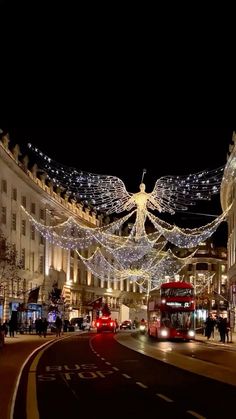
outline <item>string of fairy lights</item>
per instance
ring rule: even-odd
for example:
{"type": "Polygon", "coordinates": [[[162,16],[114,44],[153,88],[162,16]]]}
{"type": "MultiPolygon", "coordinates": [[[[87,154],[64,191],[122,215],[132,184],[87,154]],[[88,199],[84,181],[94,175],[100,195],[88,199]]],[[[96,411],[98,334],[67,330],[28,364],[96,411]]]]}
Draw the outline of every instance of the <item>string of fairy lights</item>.
{"type": "Polygon", "coordinates": [[[90,173],[65,166],[52,159],[30,143],[29,148],[36,154],[41,168],[45,170],[49,179],[56,185],[62,187],[76,199],[91,205],[98,210],[104,210],[108,214],[118,213],[126,210],[130,211],[132,208],[145,205],[151,209],[173,214],[178,210],[185,210],[199,200],[210,200],[212,195],[219,193],[224,167],[220,167],[213,170],[206,170],[196,173],[183,176],[163,176],[156,181],[153,191],[150,193],[146,193],[144,183],[139,193],[134,194],[127,192],[123,181],[117,177],[108,175],[90,173]]]}
{"type": "Polygon", "coordinates": [[[141,287],[157,288],[166,276],[172,277],[180,271],[184,265],[191,260],[193,253],[186,258],[178,258],[169,250],[165,251],[166,244],[169,242],[181,248],[195,248],[213,234],[221,222],[225,220],[229,209],[217,217],[212,222],[200,227],[192,229],[180,228],[165,222],[153,214],[150,210],[173,214],[177,211],[185,211],[199,200],[210,200],[212,195],[219,193],[224,168],[222,167],[209,171],[205,170],[197,173],[184,176],[163,176],[157,180],[152,191],[148,194],[143,179],[138,193],[129,193],[122,180],[115,176],[94,174],[65,166],[58,163],[30,144],[30,149],[37,155],[41,169],[45,170],[49,179],[66,192],[68,196],[97,210],[110,214],[128,212],[128,214],[110,224],[100,227],[93,228],[82,225],[71,217],[55,225],[47,226],[39,222],[22,207],[30,221],[44,238],[54,244],[68,250],[75,250],[86,267],[97,277],[114,282],[128,280],[137,284],[141,287]],[[132,216],[136,216],[128,235],[122,235],[125,224],[132,216]],[[145,226],[148,219],[152,224],[155,231],[147,235],[145,226]],[[84,248],[94,252],[87,259],[80,253],[84,248]]]}
{"type": "Polygon", "coordinates": [[[186,264],[190,263],[195,253],[194,251],[186,257],[180,258],[173,254],[173,252],[169,249],[165,252],[157,254],[154,251],[152,256],[138,261],[129,268],[122,263],[122,261],[115,261],[108,255],[104,253],[101,248],[97,248],[91,256],[87,258],[83,256],[77,251],[78,255],[90,272],[97,277],[103,280],[108,280],[111,282],[119,282],[124,280],[128,280],[131,282],[135,282],[137,285],[142,287],[142,291],[147,289],[147,284],[151,290],[158,288],[166,276],[172,277],[178,273],[186,264]],[[112,259],[112,263],[108,260],[112,259]]]}

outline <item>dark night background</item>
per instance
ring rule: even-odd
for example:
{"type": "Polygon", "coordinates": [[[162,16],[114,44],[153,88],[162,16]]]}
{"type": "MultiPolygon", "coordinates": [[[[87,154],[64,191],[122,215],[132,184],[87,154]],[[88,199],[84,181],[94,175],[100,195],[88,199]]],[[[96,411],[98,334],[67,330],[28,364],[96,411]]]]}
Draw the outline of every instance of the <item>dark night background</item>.
{"type": "MultiPolygon", "coordinates": [[[[147,171],[144,180],[147,192],[151,191],[157,178],[167,175],[185,175],[207,169],[213,169],[226,165],[226,159],[234,128],[160,128],[156,129],[152,128],[108,128],[41,128],[13,128],[2,124],[1,128],[8,132],[13,143],[20,144],[22,152],[29,154],[26,143],[30,142],[41,149],[44,153],[60,163],[90,172],[106,174],[117,176],[123,180],[129,192],[137,192],[140,183],[144,167],[147,171]]],[[[187,212],[182,213],[168,219],[164,217],[169,222],[185,227],[193,227],[203,225],[214,219],[208,216],[189,214],[195,212],[205,214],[221,214],[220,198],[217,194],[210,202],[199,203],[187,212]]],[[[217,244],[226,245],[226,223],[223,223],[215,234],[214,239],[217,244]]],[[[33,156],[33,161],[37,158],[33,156]]]]}

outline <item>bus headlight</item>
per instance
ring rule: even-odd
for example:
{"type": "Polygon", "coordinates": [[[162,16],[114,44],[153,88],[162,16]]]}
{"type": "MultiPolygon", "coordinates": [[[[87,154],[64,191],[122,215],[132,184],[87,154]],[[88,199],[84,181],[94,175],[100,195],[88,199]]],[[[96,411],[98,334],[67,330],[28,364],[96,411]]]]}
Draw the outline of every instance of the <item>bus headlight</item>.
{"type": "Polygon", "coordinates": [[[195,331],[193,330],[189,330],[188,333],[189,338],[190,337],[194,337],[195,335],[195,331]]]}
{"type": "Polygon", "coordinates": [[[168,335],[168,330],[164,329],[161,329],[160,332],[160,336],[163,337],[167,337],[168,335]]]}

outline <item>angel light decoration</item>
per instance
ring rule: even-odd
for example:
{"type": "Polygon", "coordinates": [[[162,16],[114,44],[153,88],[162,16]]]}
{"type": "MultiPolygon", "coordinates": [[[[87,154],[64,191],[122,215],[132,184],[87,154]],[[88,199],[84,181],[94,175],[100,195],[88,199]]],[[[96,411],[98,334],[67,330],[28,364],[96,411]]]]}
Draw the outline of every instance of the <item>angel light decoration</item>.
{"type": "Polygon", "coordinates": [[[200,200],[210,200],[212,195],[219,193],[224,166],[210,171],[205,170],[197,173],[184,176],[165,176],[158,178],[151,193],[147,193],[143,179],[146,172],[144,168],[140,187],[140,191],[136,193],[127,192],[124,182],[119,178],[115,176],[95,174],[78,170],[60,164],[50,158],[30,144],[30,149],[36,153],[40,161],[40,165],[46,172],[49,178],[53,181],[55,185],[60,185],[77,200],[90,204],[96,209],[106,212],[108,214],[121,213],[125,211],[130,211],[134,209],[136,213],[136,217],[131,234],[134,239],[138,240],[146,235],[145,226],[146,219],[148,217],[158,232],[164,236],[167,240],[180,247],[194,247],[207,238],[216,230],[218,226],[225,218],[227,211],[222,214],[213,221],[205,226],[194,229],[182,229],[167,223],[159,218],[154,216],[149,210],[156,210],[160,213],[169,213],[173,215],[177,211],[184,211],[200,200]]]}

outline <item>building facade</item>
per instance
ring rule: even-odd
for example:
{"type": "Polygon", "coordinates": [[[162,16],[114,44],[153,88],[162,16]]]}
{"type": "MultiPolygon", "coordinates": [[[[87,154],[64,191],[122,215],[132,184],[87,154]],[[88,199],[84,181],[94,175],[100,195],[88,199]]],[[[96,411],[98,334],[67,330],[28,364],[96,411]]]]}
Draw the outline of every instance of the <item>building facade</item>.
{"type": "Polygon", "coordinates": [[[232,144],[229,145],[229,152],[227,158],[227,162],[225,167],[224,174],[221,187],[221,206],[224,211],[229,208],[228,217],[227,215],[228,235],[227,249],[228,259],[228,277],[229,289],[230,311],[230,320],[233,327],[235,328],[236,309],[236,134],[234,131],[232,139],[232,144]]]}
{"type": "MultiPolygon", "coordinates": [[[[3,135],[0,142],[0,230],[7,243],[13,244],[23,268],[19,270],[19,278],[10,278],[5,275],[0,276],[0,318],[4,321],[10,319],[13,311],[22,311],[26,317],[34,318],[50,316],[50,295],[55,286],[62,292],[59,304],[61,315],[68,319],[92,313],[93,306],[89,303],[101,297],[106,302],[114,313],[114,317],[119,318],[121,305],[126,304],[132,307],[141,306],[145,297],[140,291],[137,285],[128,281],[114,282],[108,278],[104,280],[95,277],[85,269],[76,252],[64,249],[51,243],[43,238],[30,221],[22,207],[37,220],[47,226],[55,225],[66,220],[71,216],[78,222],[89,227],[99,227],[102,223],[102,218],[80,204],[70,200],[67,196],[63,196],[60,189],[56,189],[46,181],[46,175],[35,165],[29,170],[29,160],[27,156],[22,158],[19,145],[12,147],[8,135],[3,135]],[[39,294],[36,302],[31,303],[29,297],[30,291],[39,288],[39,294]]],[[[83,257],[89,257],[94,249],[81,250],[83,257]]]]}
{"type": "Polygon", "coordinates": [[[190,282],[194,285],[196,297],[196,327],[202,326],[208,314],[215,316],[227,317],[229,306],[228,279],[227,276],[227,249],[223,247],[216,247],[211,239],[208,239],[200,244],[190,263],[188,264],[181,270],[180,275],[181,279],[185,281],[190,282]]]}

